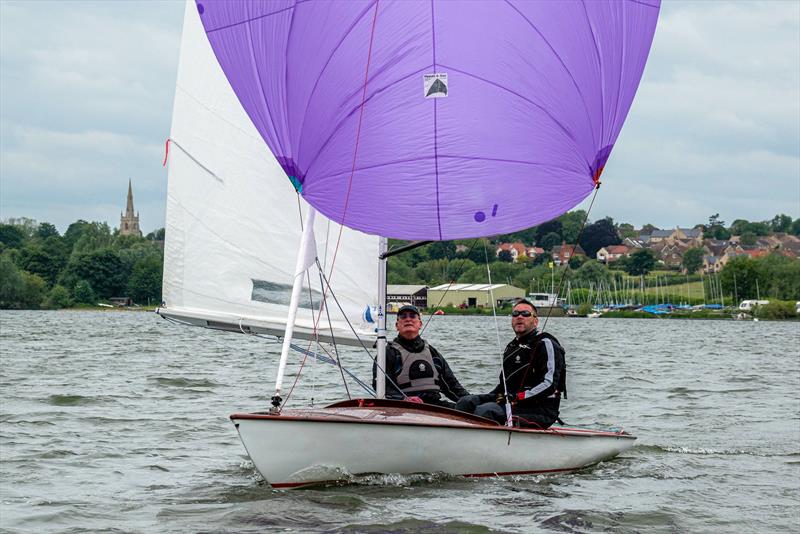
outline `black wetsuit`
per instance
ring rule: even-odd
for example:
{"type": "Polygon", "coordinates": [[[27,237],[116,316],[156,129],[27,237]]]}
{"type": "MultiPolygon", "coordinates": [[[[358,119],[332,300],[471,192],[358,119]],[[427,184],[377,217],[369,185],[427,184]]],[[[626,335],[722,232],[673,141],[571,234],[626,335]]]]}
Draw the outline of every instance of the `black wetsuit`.
{"type": "MultiPolygon", "coordinates": [[[[428,345],[438,376],[436,383],[438,390],[410,392],[406,395],[420,397],[424,403],[454,408],[459,398],[468,395],[467,390],[459,383],[443,356],[432,346],[428,345]],[[442,394],[454,402],[449,402],[441,398],[442,394]]],[[[389,344],[386,346],[386,370],[391,381],[386,380],[386,399],[402,399],[406,396],[399,391],[395,385],[402,370],[402,362],[400,352],[389,344]]],[[[426,343],[419,337],[409,341],[399,336],[392,340],[414,354],[423,351],[426,343]]],[[[373,388],[376,388],[376,365],[373,365],[373,388]]]]}
{"type": "Polygon", "coordinates": [[[561,395],[566,396],[566,367],[563,348],[552,335],[538,332],[534,330],[518,339],[516,338],[508,344],[504,352],[503,364],[507,386],[503,388],[503,375],[501,374],[499,383],[490,393],[482,395],[472,395],[461,400],[458,404],[458,409],[493,419],[504,424],[506,420],[504,403],[506,390],[512,402],[512,411],[516,422],[521,426],[544,428],[551,426],[558,418],[561,395]],[[524,399],[518,399],[520,392],[524,392],[524,399]]]}

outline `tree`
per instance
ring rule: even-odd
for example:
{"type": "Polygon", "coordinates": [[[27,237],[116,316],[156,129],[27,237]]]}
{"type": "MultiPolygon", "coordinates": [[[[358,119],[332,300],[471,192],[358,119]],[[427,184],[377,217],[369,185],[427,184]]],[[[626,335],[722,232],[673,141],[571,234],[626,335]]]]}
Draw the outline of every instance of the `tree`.
{"type": "Polygon", "coordinates": [[[151,233],[147,234],[146,239],[153,241],[164,241],[165,237],[165,228],[160,228],[151,233]]]}
{"type": "Polygon", "coordinates": [[[580,244],[589,258],[594,258],[598,250],[603,247],[610,245],[617,245],[622,242],[617,232],[612,219],[607,217],[585,227],[582,235],[580,244]]]}
{"type": "Polygon", "coordinates": [[[113,250],[106,248],[86,254],[80,255],[70,260],[66,270],[65,282],[73,281],[84,280],[88,282],[98,298],[108,298],[116,296],[121,296],[121,292],[126,288],[127,278],[123,265],[119,257],[113,250]]]}
{"type": "Polygon", "coordinates": [[[757,240],[757,236],[753,233],[748,231],[741,234],[740,243],[742,245],[750,246],[755,245],[757,240]]]}
{"type": "Polygon", "coordinates": [[[451,259],[455,257],[456,244],[452,241],[438,241],[428,245],[428,254],[431,259],[451,259]]]}
{"type": "Polygon", "coordinates": [[[502,262],[511,263],[513,262],[513,258],[512,253],[508,250],[501,250],[497,255],[498,260],[502,262]]]}
{"type": "Polygon", "coordinates": [[[0,309],[15,309],[19,307],[18,304],[20,302],[23,288],[23,279],[21,273],[8,253],[0,255],[0,309]]]}
{"type": "Polygon", "coordinates": [[[562,225],[561,220],[555,219],[537,226],[535,236],[536,244],[543,248],[542,239],[547,235],[554,232],[558,237],[558,242],[562,241],[562,225]]]}
{"type": "Polygon", "coordinates": [[[128,295],[136,302],[149,304],[152,302],[159,303],[161,299],[162,275],[163,266],[161,261],[157,257],[151,256],[141,260],[134,265],[131,275],[128,281],[128,295]]]}
{"type": "Polygon", "coordinates": [[[800,218],[794,220],[791,226],[790,232],[794,235],[796,236],[800,236],[800,218]]]}
{"type": "Polygon", "coordinates": [[[704,234],[709,237],[719,240],[726,240],[731,238],[731,232],[725,228],[725,222],[719,219],[719,213],[710,216],[708,220],[708,225],[704,225],[704,234]]]}
{"type": "Polygon", "coordinates": [[[89,282],[85,280],[79,280],[76,284],[73,290],[73,295],[75,302],[85,304],[92,304],[96,302],[96,297],[89,282]]]}
{"type": "Polygon", "coordinates": [[[790,231],[792,226],[792,219],[790,216],[783,214],[777,214],[772,220],[770,224],[773,232],[783,232],[785,233],[790,231]]]}
{"type": "Polygon", "coordinates": [[[560,235],[554,232],[552,232],[545,235],[539,242],[540,247],[549,252],[553,249],[554,246],[561,244],[562,240],[560,235]]]}
{"type": "Polygon", "coordinates": [[[58,309],[70,307],[73,303],[68,290],[63,286],[55,284],[48,294],[43,303],[43,307],[50,309],[58,309]]]}
{"type": "Polygon", "coordinates": [[[735,295],[740,299],[756,299],[762,286],[766,289],[765,280],[759,280],[759,271],[756,261],[746,256],[741,256],[732,259],[727,263],[720,273],[719,277],[724,294],[735,295]]]}
{"type": "Polygon", "coordinates": [[[564,214],[558,218],[562,225],[562,232],[561,230],[562,239],[568,243],[576,243],[578,239],[580,232],[586,221],[587,213],[583,210],[578,210],[573,212],[569,212],[564,214]]]}
{"type": "Polygon", "coordinates": [[[641,233],[647,235],[651,234],[655,230],[659,230],[659,228],[649,223],[646,224],[641,227],[641,233]]]}
{"type": "Polygon", "coordinates": [[[8,224],[0,224],[0,243],[2,243],[9,248],[20,248],[25,240],[26,236],[23,230],[19,226],[8,224]]]}
{"type": "Polygon", "coordinates": [[[588,260],[579,268],[575,272],[572,278],[572,282],[579,285],[588,287],[591,284],[596,284],[601,281],[604,282],[608,282],[611,280],[611,276],[606,266],[594,260],[588,260]]]}
{"type": "MultiPolygon", "coordinates": [[[[48,286],[52,286],[66,263],[66,259],[60,247],[60,243],[52,247],[45,247],[41,244],[36,242],[31,242],[20,251],[20,255],[17,261],[19,266],[26,271],[38,275],[47,282],[48,286]]],[[[51,236],[46,239],[50,240],[53,239],[58,240],[58,237],[51,236]]]]}
{"type": "Polygon", "coordinates": [[[53,224],[45,222],[41,222],[35,234],[38,238],[43,240],[52,237],[61,237],[57,229],[53,224]]]}
{"type": "Polygon", "coordinates": [[[585,256],[581,255],[573,255],[569,260],[568,264],[571,269],[575,270],[579,268],[589,260],[585,256]]]}
{"type": "Polygon", "coordinates": [[[637,233],[632,224],[626,223],[621,223],[617,225],[617,232],[621,239],[630,238],[637,238],[637,233]]]}
{"type": "Polygon", "coordinates": [[[682,262],[683,266],[687,273],[693,274],[699,271],[703,264],[703,258],[705,253],[704,249],[698,247],[687,249],[684,254],[682,262]]]}
{"type": "Polygon", "coordinates": [[[641,249],[630,255],[626,267],[626,272],[631,275],[635,276],[648,274],[655,266],[656,260],[653,250],[647,249],[641,249]]]}

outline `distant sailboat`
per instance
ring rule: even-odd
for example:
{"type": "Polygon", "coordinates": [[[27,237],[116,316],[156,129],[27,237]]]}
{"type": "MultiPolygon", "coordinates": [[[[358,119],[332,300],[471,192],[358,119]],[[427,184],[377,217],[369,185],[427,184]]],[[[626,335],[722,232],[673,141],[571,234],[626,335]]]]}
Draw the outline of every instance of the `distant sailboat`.
{"type": "Polygon", "coordinates": [[[230,416],[255,466],[273,487],[293,487],[339,479],[349,474],[439,472],[470,477],[574,470],[613,457],[631,446],[635,438],[625,432],[559,428],[540,430],[508,426],[436,406],[384,400],[384,380],[378,380],[377,398],[348,400],[322,408],[284,409],[282,377],[293,337],[377,347],[378,368],[383,368],[386,338],[385,299],[386,238],[441,240],[500,234],[533,226],[569,210],[594,191],[637,89],[656,24],[659,0],[498,4],[441,2],[200,2],[187,4],[171,137],[163,317],[205,327],[284,337],[272,410],[230,416]],[[304,300],[303,282],[316,265],[321,288],[304,300]],[[303,231],[294,224],[304,212],[303,231]],[[330,313],[330,325],[319,322],[330,313]]]}

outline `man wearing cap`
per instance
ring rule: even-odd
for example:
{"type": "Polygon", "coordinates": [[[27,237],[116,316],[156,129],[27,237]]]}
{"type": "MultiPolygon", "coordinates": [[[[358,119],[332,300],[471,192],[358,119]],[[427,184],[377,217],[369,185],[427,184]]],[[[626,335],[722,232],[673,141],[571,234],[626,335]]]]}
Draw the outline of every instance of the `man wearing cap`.
{"type": "Polygon", "coordinates": [[[507,346],[503,355],[503,371],[498,385],[488,394],[470,395],[459,400],[456,409],[492,419],[503,425],[507,420],[506,403],[510,403],[513,420],[518,426],[546,429],[558,420],[560,400],[562,394],[566,399],[566,377],[565,352],[555,337],[547,333],[538,332],[538,314],[534,305],[523,298],[514,305],[512,313],[512,327],[516,336],[507,346]]]}
{"type": "MultiPolygon", "coordinates": [[[[454,402],[468,393],[457,380],[443,356],[418,335],[422,325],[418,308],[411,305],[404,305],[398,310],[396,323],[397,337],[386,345],[386,373],[390,380],[386,380],[386,399],[402,399],[418,397],[425,403],[454,408],[454,402]],[[453,402],[442,399],[442,394],[453,402]]],[[[373,387],[376,386],[377,365],[373,365],[373,387]]]]}

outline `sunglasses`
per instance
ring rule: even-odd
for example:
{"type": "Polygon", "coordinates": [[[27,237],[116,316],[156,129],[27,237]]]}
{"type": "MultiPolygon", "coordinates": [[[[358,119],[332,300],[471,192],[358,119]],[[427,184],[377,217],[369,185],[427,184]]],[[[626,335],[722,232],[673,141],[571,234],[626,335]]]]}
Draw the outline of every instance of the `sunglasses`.
{"type": "Polygon", "coordinates": [[[400,319],[412,318],[416,318],[417,314],[413,312],[403,312],[405,313],[398,314],[397,318],[400,319]]]}
{"type": "Polygon", "coordinates": [[[532,316],[532,312],[527,310],[514,310],[511,315],[514,317],[522,316],[523,317],[530,317],[532,316]]]}

